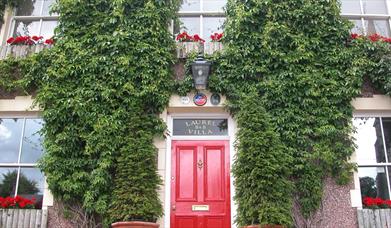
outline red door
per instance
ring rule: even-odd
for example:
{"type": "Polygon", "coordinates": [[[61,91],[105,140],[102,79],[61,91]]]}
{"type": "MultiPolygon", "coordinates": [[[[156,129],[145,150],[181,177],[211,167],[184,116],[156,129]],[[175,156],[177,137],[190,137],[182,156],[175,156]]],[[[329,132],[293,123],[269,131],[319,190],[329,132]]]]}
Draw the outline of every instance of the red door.
{"type": "Polygon", "coordinates": [[[172,141],[172,166],[171,189],[171,228],[230,228],[230,181],[229,158],[229,145],[228,141],[172,141]]]}

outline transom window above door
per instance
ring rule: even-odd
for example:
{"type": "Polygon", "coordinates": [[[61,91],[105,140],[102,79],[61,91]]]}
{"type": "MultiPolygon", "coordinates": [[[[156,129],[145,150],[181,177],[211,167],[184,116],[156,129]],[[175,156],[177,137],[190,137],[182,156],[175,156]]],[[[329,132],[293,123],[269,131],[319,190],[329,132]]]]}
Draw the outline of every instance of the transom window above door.
{"type": "Polygon", "coordinates": [[[220,33],[223,31],[222,27],[225,20],[224,8],[228,0],[182,0],[182,4],[179,11],[179,24],[174,24],[174,34],[177,34],[181,32],[186,31],[191,35],[198,34],[199,36],[207,41],[211,41],[210,36],[215,33],[220,33]]]}
{"type": "Polygon", "coordinates": [[[354,27],[351,32],[355,33],[369,35],[376,33],[385,36],[390,37],[390,14],[391,0],[340,0],[341,4],[341,15],[354,23],[354,27]]]}

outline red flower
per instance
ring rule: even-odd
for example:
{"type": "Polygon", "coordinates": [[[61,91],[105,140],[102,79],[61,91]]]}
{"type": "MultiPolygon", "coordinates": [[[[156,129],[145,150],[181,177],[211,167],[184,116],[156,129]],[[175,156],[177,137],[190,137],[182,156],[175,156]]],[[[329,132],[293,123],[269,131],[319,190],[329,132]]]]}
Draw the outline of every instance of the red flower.
{"type": "Polygon", "coordinates": [[[13,43],[15,39],[13,37],[9,37],[11,38],[8,38],[6,42],[9,44],[12,44],[13,43]]]}
{"type": "Polygon", "coordinates": [[[41,40],[42,38],[43,40],[43,36],[32,36],[32,38],[31,39],[37,42],[41,40]]]}
{"type": "Polygon", "coordinates": [[[211,40],[216,42],[220,42],[223,36],[223,33],[215,33],[210,36],[211,40]]]}
{"type": "Polygon", "coordinates": [[[360,38],[360,35],[355,33],[352,33],[351,36],[352,39],[355,39],[360,38]]]}
{"type": "Polygon", "coordinates": [[[370,34],[369,39],[374,42],[378,41],[383,37],[376,33],[371,35],[370,34]]]}
{"type": "Polygon", "coordinates": [[[198,34],[196,34],[194,35],[192,40],[195,42],[203,42],[201,43],[205,42],[205,40],[201,38],[198,34]]]}
{"type": "Polygon", "coordinates": [[[192,37],[185,31],[177,35],[176,40],[182,42],[188,42],[192,40],[192,37]]]}
{"type": "Polygon", "coordinates": [[[54,44],[54,40],[52,39],[46,39],[44,43],[48,45],[50,45],[54,44]]]}

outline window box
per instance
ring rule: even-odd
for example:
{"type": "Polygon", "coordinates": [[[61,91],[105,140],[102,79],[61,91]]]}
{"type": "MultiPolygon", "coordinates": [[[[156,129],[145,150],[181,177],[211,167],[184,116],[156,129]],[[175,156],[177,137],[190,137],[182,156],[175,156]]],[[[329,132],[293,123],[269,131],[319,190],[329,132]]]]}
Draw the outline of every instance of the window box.
{"type": "Polygon", "coordinates": [[[0,59],[4,59],[8,57],[23,58],[35,53],[37,53],[43,50],[44,49],[53,47],[51,46],[53,45],[41,44],[37,44],[35,45],[6,45],[0,46],[0,59]]]}
{"type": "Polygon", "coordinates": [[[188,54],[192,53],[193,52],[199,53],[203,48],[203,44],[199,42],[181,42],[177,43],[177,57],[180,58],[187,58],[188,54]]]}
{"type": "Polygon", "coordinates": [[[374,227],[379,227],[390,228],[391,226],[391,209],[359,209],[357,215],[358,213],[358,222],[359,228],[374,227]]]}
{"type": "Polygon", "coordinates": [[[47,226],[48,214],[47,210],[29,209],[0,209],[0,227],[13,227],[36,228],[46,228],[47,226]]]}

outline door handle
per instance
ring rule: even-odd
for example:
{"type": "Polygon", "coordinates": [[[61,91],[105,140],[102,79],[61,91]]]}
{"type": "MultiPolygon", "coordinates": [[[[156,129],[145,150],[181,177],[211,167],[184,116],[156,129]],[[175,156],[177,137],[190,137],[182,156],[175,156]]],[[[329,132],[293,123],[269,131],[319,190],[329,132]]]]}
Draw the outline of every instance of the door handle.
{"type": "Polygon", "coordinates": [[[176,205],[172,205],[172,210],[175,211],[176,211],[176,205]]]}

